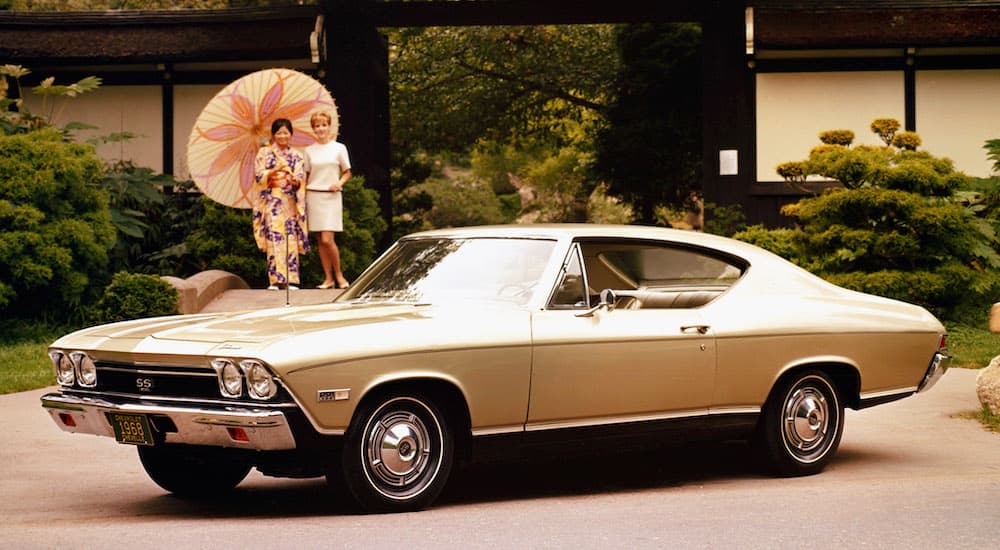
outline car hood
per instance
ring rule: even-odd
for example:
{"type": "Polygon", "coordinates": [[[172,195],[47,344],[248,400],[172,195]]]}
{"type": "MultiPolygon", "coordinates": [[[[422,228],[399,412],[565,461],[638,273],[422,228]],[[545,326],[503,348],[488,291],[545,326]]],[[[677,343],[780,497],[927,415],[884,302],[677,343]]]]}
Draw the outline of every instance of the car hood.
{"type": "Polygon", "coordinates": [[[88,328],[60,338],[52,346],[57,348],[86,350],[106,359],[132,361],[191,362],[194,356],[257,357],[285,370],[363,356],[470,346],[522,343],[530,340],[529,312],[514,308],[493,308],[468,304],[444,307],[416,304],[381,303],[371,304],[335,304],[278,308],[235,313],[173,316],[130,321],[88,328]]]}

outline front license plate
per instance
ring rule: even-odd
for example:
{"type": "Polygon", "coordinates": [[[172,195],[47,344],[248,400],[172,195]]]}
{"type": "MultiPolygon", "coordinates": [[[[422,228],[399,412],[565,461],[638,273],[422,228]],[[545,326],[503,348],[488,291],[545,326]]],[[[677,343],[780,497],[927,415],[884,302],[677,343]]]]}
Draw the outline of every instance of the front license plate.
{"type": "Polygon", "coordinates": [[[120,443],[151,446],[154,445],[153,436],[148,418],[144,415],[138,414],[108,413],[109,420],[113,428],[116,440],[120,443]]]}

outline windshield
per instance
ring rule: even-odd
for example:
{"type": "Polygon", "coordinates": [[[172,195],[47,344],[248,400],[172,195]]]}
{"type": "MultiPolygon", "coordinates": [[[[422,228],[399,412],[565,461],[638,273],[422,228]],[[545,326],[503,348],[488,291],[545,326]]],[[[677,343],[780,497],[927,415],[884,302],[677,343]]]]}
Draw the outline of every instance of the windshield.
{"type": "Polygon", "coordinates": [[[338,301],[394,301],[424,303],[445,303],[466,300],[492,301],[522,305],[528,302],[539,288],[540,279],[555,246],[555,241],[532,239],[494,238],[443,239],[403,240],[374,266],[369,274],[348,289],[338,301]]]}

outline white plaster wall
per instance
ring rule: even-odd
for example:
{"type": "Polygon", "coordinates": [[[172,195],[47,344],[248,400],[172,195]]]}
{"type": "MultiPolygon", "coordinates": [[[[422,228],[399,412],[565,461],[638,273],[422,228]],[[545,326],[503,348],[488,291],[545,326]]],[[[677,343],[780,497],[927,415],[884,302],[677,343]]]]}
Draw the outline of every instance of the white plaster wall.
{"type": "Polygon", "coordinates": [[[174,87],[174,172],[175,178],[181,180],[188,179],[190,175],[187,160],[187,146],[191,132],[197,118],[207,103],[228,84],[219,84],[217,85],[179,85],[174,87]]]}
{"type": "Polygon", "coordinates": [[[992,163],[988,160],[983,145],[986,140],[1000,138],[1000,69],[992,70],[951,70],[917,71],[916,76],[916,129],[922,140],[922,148],[934,155],[952,158],[957,169],[971,176],[986,177],[990,175],[992,163]]]}
{"type": "Polygon", "coordinates": [[[905,114],[904,78],[902,72],[896,71],[858,72],[793,73],[761,73],[756,76],[757,110],[757,181],[782,181],[774,169],[783,162],[807,159],[810,149],[820,144],[818,135],[825,130],[848,129],[855,133],[854,144],[883,145],[881,139],[870,131],[870,122],[877,118],[895,118],[903,125],[905,114]]]}
{"type": "Polygon", "coordinates": [[[125,159],[158,172],[162,172],[162,111],[161,90],[159,86],[102,86],[96,90],[74,98],[50,97],[43,103],[43,97],[28,93],[25,94],[25,104],[34,114],[51,114],[54,124],[64,125],[70,122],[80,122],[95,126],[97,130],[81,130],[74,133],[79,141],[86,141],[91,138],[121,132],[131,132],[140,136],[127,142],[111,143],[99,146],[97,150],[101,157],[110,162],[125,159]]]}

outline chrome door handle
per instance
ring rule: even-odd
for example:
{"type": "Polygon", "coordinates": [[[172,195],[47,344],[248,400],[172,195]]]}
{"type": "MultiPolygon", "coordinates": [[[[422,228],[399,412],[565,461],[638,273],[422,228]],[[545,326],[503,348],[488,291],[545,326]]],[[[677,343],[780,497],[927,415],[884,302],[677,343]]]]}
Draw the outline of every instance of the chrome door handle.
{"type": "Polygon", "coordinates": [[[687,325],[680,327],[681,332],[688,333],[694,331],[700,334],[705,334],[709,331],[710,327],[709,325],[687,325]]]}

